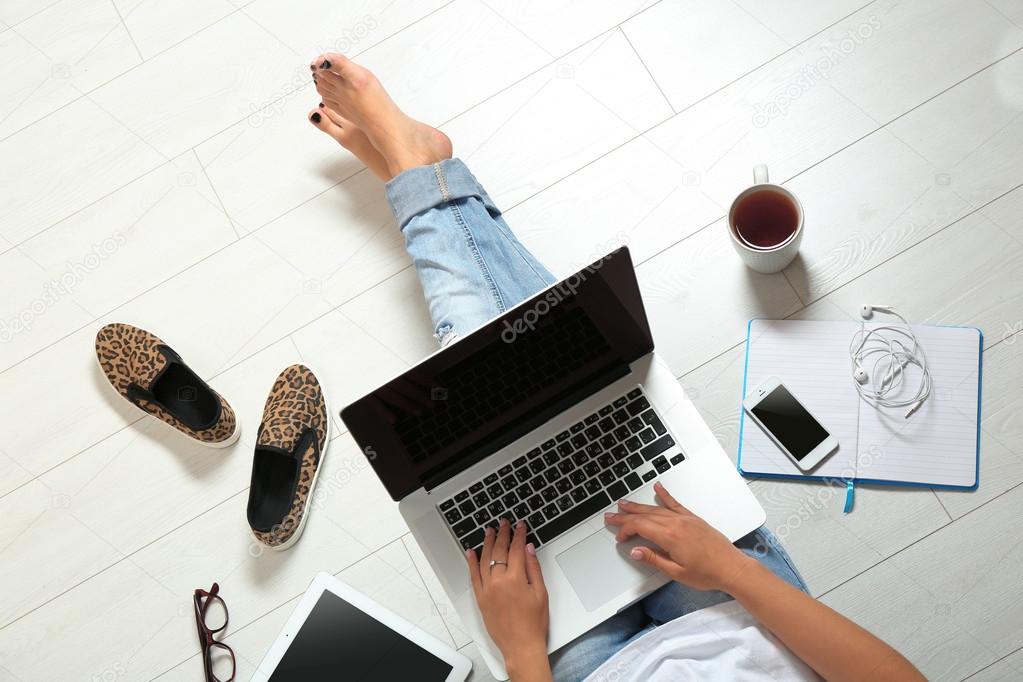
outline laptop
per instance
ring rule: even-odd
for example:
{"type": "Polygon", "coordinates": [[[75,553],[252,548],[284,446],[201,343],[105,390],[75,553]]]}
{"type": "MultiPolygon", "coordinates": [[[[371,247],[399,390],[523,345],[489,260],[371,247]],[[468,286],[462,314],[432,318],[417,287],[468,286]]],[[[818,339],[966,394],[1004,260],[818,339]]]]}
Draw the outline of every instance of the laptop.
{"type": "Polygon", "coordinates": [[[734,541],[762,525],[765,513],[666,364],[657,356],[629,251],[623,247],[525,301],[440,350],[406,372],[345,408],[340,415],[392,498],[495,677],[507,680],[500,651],[490,641],[475,603],[465,564],[464,549],[481,547],[485,528],[503,517],[526,520],[542,569],[550,600],[549,652],[555,650],[667,582],[665,577],[627,557],[632,546],[651,543],[638,538],[618,545],[602,514],[623,498],[654,505],[653,483],[659,480],[683,504],[734,541]]]}

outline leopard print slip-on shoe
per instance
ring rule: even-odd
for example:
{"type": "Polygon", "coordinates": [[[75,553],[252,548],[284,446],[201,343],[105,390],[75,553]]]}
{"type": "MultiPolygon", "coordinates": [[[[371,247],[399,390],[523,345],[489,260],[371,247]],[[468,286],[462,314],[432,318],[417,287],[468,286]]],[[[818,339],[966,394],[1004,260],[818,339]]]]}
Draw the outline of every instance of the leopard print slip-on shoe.
{"type": "Polygon", "coordinates": [[[308,507],[324,455],[330,439],[330,420],[323,390],[314,373],[305,365],[297,364],[288,367],[277,377],[268,396],[257,436],[247,510],[248,521],[255,539],[274,550],[284,550],[293,545],[301,534],[308,516],[308,507]]]}
{"type": "Polygon", "coordinates": [[[219,448],[226,447],[237,441],[240,435],[240,428],[233,410],[224,398],[211,388],[184,363],[180,356],[160,339],[148,331],[124,323],[111,323],[101,328],[96,335],[95,348],[98,363],[107,380],[117,393],[147,414],[161,421],[203,445],[219,448]]]}

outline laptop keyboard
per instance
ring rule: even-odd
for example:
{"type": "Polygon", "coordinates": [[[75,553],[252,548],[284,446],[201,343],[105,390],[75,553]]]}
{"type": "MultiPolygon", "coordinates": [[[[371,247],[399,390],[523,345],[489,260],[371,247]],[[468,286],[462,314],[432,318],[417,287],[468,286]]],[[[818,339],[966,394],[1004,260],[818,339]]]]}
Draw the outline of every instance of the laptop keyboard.
{"type": "Polygon", "coordinates": [[[668,457],[668,452],[676,443],[638,386],[540,445],[473,483],[439,504],[438,508],[463,548],[480,550],[486,527],[497,525],[502,517],[514,521],[525,519],[528,530],[527,540],[539,548],[684,460],[681,451],[668,457]]]}

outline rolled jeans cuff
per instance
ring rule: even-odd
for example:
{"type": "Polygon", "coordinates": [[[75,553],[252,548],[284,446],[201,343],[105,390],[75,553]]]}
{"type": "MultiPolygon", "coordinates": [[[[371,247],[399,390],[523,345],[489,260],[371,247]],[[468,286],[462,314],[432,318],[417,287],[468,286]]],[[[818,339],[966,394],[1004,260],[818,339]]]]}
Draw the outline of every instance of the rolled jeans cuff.
{"type": "Polygon", "coordinates": [[[428,166],[420,166],[405,171],[388,181],[385,186],[387,198],[400,230],[404,230],[408,222],[414,217],[440,204],[468,197],[478,197],[492,216],[501,214],[480,184],[460,159],[448,159],[428,166]]]}

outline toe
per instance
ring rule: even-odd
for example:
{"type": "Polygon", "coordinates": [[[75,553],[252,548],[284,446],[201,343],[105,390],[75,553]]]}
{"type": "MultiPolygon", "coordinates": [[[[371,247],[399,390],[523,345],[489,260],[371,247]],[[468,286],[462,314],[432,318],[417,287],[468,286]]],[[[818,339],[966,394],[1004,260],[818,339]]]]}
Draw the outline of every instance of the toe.
{"type": "Polygon", "coordinates": [[[313,110],[309,113],[308,119],[312,124],[341,143],[344,135],[343,129],[328,116],[326,114],[327,109],[324,107],[313,110]]]}

